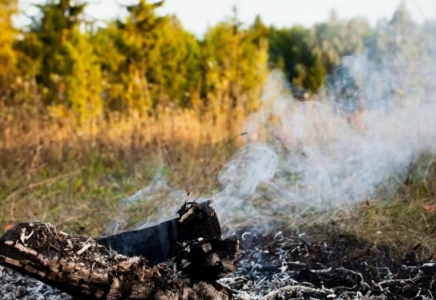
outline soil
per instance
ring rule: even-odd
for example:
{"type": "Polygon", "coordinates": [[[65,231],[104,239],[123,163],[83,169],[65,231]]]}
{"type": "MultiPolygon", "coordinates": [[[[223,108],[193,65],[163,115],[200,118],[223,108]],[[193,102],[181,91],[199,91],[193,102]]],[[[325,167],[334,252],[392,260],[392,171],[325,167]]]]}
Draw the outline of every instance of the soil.
{"type": "MultiPolygon", "coordinates": [[[[320,235],[297,234],[286,230],[266,233],[252,230],[236,232],[232,236],[240,238],[241,247],[236,272],[218,281],[235,292],[235,298],[244,299],[433,299],[436,295],[436,264],[430,258],[425,261],[417,261],[412,253],[398,253],[386,247],[358,241],[355,237],[338,234],[330,234],[328,238],[320,235]]],[[[26,299],[73,300],[70,296],[30,278],[19,274],[6,268],[0,267],[0,298],[5,300],[14,299],[26,299]]]]}

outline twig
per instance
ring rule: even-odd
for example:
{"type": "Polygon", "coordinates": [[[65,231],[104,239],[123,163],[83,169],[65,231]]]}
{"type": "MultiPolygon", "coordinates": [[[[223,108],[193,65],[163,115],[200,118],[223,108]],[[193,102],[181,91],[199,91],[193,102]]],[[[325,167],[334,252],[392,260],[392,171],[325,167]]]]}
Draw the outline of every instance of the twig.
{"type": "Polygon", "coordinates": [[[181,218],[179,222],[181,223],[194,213],[194,208],[190,208],[181,218]]]}
{"type": "Polygon", "coordinates": [[[79,250],[75,253],[80,256],[82,254],[92,246],[90,243],[85,243],[83,247],[79,250]]]}

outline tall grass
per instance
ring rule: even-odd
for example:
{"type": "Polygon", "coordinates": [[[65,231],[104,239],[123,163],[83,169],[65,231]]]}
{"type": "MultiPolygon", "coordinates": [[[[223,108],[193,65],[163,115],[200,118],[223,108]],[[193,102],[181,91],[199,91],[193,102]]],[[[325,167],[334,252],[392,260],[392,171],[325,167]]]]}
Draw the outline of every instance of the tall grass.
{"type": "Polygon", "coordinates": [[[158,108],[153,115],[144,117],[111,115],[104,121],[79,124],[73,116],[62,118],[26,115],[18,109],[5,117],[0,125],[0,225],[3,227],[13,222],[34,219],[55,223],[63,228],[82,233],[98,233],[103,223],[116,212],[118,201],[123,197],[147,185],[156,173],[160,172],[167,176],[170,183],[187,190],[212,189],[216,186],[216,174],[236,148],[245,141],[239,136],[245,116],[239,109],[218,113],[158,108]]]}

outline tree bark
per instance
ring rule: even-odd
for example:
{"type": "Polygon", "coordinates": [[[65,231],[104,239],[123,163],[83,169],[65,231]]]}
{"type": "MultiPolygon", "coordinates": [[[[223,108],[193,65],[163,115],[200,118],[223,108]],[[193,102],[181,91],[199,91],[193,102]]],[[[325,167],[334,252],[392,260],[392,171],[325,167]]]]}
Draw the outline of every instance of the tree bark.
{"type": "Polygon", "coordinates": [[[81,299],[106,299],[110,300],[125,299],[231,299],[232,295],[229,290],[217,284],[191,280],[181,280],[177,278],[172,264],[168,263],[149,266],[143,257],[129,257],[120,254],[98,243],[93,239],[80,236],[70,235],[57,230],[53,225],[38,222],[20,223],[8,231],[0,240],[0,263],[6,266],[37,279],[81,299]]]}

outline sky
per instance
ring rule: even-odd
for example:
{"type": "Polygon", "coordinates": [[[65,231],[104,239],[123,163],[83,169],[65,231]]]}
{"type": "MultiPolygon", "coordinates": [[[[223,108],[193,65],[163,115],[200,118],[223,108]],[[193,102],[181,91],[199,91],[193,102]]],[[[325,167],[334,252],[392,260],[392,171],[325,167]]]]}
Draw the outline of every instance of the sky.
{"type": "MultiPolygon", "coordinates": [[[[287,27],[298,24],[308,27],[315,23],[327,20],[331,10],[335,9],[340,19],[347,19],[358,16],[365,17],[374,25],[378,19],[390,18],[400,2],[404,1],[413,18],[418,22],[424,22],[425,20],[436,19],[436,0],[166,0],[163,8],[158,11],[163,14],[175,14],[181,21],[184,27],[199,37],[203,35],[209,26],[213,25],[227,17],[232,15],[232,7],[237,6],[239,19],[246,24],[251,24],[257,14],[260,14],[264,22],[268,25],[274,25],[278,27],[287,27]]],[[[128,4],[135,3],[135,0],[90,0],[92,4],[88,6],[86,12],[90,17],[103,20],[117,17],[122,11],[120,4],[128,4]]],[[[31,4],[37,3],[44,0],[21,0],[21,9],[28,14],[32,14],[31,4]]],[[[22,18],[16,21],[20,24],[25,24],[26,20],[22,18]]]]}

